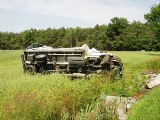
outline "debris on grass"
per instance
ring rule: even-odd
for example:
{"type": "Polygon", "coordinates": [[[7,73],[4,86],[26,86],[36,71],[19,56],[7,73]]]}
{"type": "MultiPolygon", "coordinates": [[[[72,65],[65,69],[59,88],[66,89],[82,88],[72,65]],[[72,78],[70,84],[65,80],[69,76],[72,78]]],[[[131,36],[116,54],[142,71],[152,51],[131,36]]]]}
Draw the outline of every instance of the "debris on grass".
{"type": "Polygon", "coordinates": [[[150,89],[156,86],[160,85],[160,74],[149,74],[149,76],[148,74],[149,78],[146,82],[146,87],[150,89]]]}
{"type": "Polygon", "coordinates": [[[123,97],[111,96],[107,96],[105,97],[105,101],[104,105],[105,105],[107,110],[110,110],[116,113],[114,114],[117,115],[119,119],[120,120],[127,120],[127,114],[126,114],[129,109],[131,109],[132,105],[135,103],[136,103],[137,100],[133,97],[123,97]]]}

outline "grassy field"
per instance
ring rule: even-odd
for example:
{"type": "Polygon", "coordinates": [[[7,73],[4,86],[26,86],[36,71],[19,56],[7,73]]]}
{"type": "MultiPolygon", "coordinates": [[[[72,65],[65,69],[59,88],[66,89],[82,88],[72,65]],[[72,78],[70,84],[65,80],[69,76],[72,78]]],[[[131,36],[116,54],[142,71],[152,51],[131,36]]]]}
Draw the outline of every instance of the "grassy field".
{"type": "Polygon", "coordinates": [[[160,118],[159,111],[160,113],[160,107],[158,102],[160,99],[159,95],[160,93],[160,88],[158,87],[151,91],[146,95],[146,91],[141,87],[145,85],[146,76],[144,75],[151,72],[160,72],[160,53],[158,52],[110,52],[119,56],[120,56],[125,65],[124,78],[121,80],[112,82],[114,81],[106,78],[94,77],[89,80],[82,79],[76,80],[69,80],[66,76],[57,74],[43,75],[33,75],[35,76],[24,74],[23,72],[20,55],[24,52],[21,51],[0,51],[0,119],[5,120],[29,120],[27,119],[34,120],[94,120],[117,119],[107,113],[99,101],[106,95],[129,96],[135,96],[137,93],[140,94],[139,99],[140,99],[135,106],[129,113],[129,119],[134,120],[159,120],[160,118]]]}

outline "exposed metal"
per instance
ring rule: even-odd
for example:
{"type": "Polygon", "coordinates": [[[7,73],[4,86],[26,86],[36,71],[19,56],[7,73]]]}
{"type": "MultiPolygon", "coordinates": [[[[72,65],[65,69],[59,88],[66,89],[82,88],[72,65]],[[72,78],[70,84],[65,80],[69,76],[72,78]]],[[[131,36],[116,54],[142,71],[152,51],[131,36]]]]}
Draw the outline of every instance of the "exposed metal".
{"type": "Polygon", "coordinates": [[[72,76],[86,76],[92,73],[96,73],[100,72],[101,73],[105,71],[107,73],[111,73],[111,76],[115,77],[116,76],[122,77],[123,71],[123,64],[120,58],[119,57],[109,53],[99,51],[94,48],[90,49],[89,48],[86,44],[81,47],[65,48],[59,47],[61,48],[55,48],[44,45],[33,43],[35,44],[32,44],[24,50],[24,54],[22,56],[21,55],[24,72],[31,73],[29,74],[42,73],[47,73],[54,72],[59,71],[57,72],[69,74],[72,76]],[[81,74],[76,74],[76,73],[80,73],[81,74]]]}

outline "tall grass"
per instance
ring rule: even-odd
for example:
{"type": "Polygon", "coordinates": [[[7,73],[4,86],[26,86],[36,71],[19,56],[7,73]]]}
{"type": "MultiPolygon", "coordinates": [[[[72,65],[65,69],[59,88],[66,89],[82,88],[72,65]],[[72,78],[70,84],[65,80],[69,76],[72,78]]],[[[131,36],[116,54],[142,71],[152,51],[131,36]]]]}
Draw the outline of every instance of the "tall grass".
{"type": "MultiPolygon", "coordinates": [[[[33,76],[24,74],[23,71],[20,58],[22,51],[0,51],[0,119],[6,119],[27,120],[29,119],[34,120],[38,119],[43,120],[78,120],[87,120],[96,119],[100,120],[111,119],[118,119],[110,113],[101,103],[105,95],[130,96],[134,96],[138,91],[138,93],[144,90],[140,87],[144,84],[145,77],[142,73],[147,69],[145,62],[156,57],[147,52],[113,52],[121,57],[124,62],[125,67],[124,78],[121,80],[113,81],[107,78],[103,77],[97,77],[95,76],[88,80],[82,79],[71,80],[63,74],[58,74],[42,75],[38,74],[33,76]]],[[[156,55],[159,53],[151,53],[156,55]]]]}
{"type": "Polygon", "coordinates": [[[156,72],[156,73],[160,72],[160,57],[155,57],[157,58],[152,59],[148,61],[147,61],[146,65],[148,70],[150,70],[152,72],[156,72]]]}

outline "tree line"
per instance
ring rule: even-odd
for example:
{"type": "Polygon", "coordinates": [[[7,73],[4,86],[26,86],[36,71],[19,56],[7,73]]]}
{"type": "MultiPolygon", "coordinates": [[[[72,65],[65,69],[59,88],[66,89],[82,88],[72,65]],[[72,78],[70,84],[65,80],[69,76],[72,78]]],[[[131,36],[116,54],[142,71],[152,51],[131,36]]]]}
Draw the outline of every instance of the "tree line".
{"type": "Polygon", "coordinates": [[[104,50],[135,51],[139,50],[154,51],[160,51],[160,4],[151,7],[150,13],[145,14],[144,17],[145,18],[147,22],[143,23],[139,21],[134,21],[130,23],[129,22],[126,18],[119,17],[115,17],[111,19],[109,24],[99,25],[97,24],[95,27],[91,28],[83,28],[79,27],[73,28],[66,28],[62,27],[58,29],[53,29],[51,28],[39,30],[35,29],[26,30],[19,33],[7,32],[0,32],[0,49],[4,50],[9,49],[13,50],[14,49],[23,49],[33,43],[39,43],[55,47],[60,47],[58,46],[66,47],[70,47],[81,46],[84,44],[88,44],[89,47],[94,47],[100,50],[104,50]]]}

